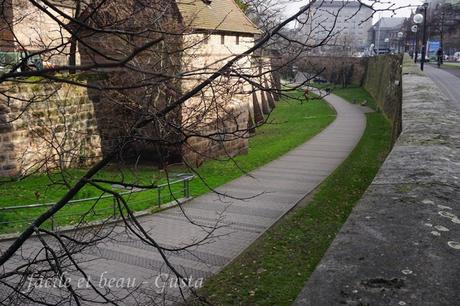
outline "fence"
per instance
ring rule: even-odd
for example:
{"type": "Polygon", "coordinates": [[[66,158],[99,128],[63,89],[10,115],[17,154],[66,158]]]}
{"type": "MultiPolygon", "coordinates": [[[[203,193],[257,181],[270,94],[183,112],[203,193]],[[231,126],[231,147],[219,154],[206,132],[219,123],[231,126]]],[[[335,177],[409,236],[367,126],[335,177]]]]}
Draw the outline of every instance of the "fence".
{"type": "MultiPolygon", "coordinates": [[[[59,221],[67,225],[71,225],[78,220],[79,224],[82,220],[89,221],[94,221],[104,219],[117,219],[119,210],[117,201],[113,195],[102,195],[98,197],[93,197],[69,201],[65,208],[56,215],[51,218],[45,226],[53,230],[57,229],[59,221]]],[[[181,197],[186,198],[190,198],[190,181],[195,177],[191,173],[175,174],[167,183],[160,185],[153,189],[132,189],[117,193],[126,199],[131,209],[136,210],[151,208],[154,203],[159,209],[163,203],[168,202],[164,200],[169,198],[173,200],[181,197]]],[[[24,205],[19,205],[7,207],[0,207],[0,233],[5,233],[19,230],[34,221],[36,217],[47,209],[55,204],[55,202],[51,203],[24,205]]],[[[126,189],[119,185],[112,185],[112,189],[126,189]]]]}

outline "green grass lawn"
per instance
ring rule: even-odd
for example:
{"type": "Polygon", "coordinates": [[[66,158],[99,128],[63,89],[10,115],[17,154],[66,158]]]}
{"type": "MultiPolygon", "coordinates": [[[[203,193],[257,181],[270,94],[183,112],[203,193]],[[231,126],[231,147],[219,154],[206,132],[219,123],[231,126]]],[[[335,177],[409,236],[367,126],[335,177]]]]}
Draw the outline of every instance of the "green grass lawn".
{"type": "Polygon", "coordinates": [[[311,86],[317,88],[321,89],[330,88],[333,94],[335,94],[343,98],[352,103],[360,104],[366,101],[368,106],[376,110],[376,105],[375,101],[369,93],[361,87],[356,85],[349,85],[345,88],[339,85],[329,84],[316,84],[312,83],[311,86]]]}
{"type": "Polygon", "coordinates": [[[353,103],[360,104],[366,101],[367,102],[367,106],[371,107],[372,109],[376,109],[377,107],[375,101],[369,93],[361,87],[355,85],[351,85],[346,88],[338,87],[334,88],[332,93],[341,97],[348,101],[352,102],[353,103]]]}
{"type": "Polygon", "coordinates": [[[444,62],[444,64],[443,65],[450,68],[455,68],[460,69],[460,63],[450,62],[444,62]]]}
{"type": "MultiPolygon", "coordinates": [[[[250,139],[250,148],[248,154],[236,157],[239,166],[246,171],[250,171],[275,159],[311,138],[331,123],[335,117],[335,112],[322,100],[313,100],[308,103],[301,103],[296,99],[284,98],[271,115],[267,124],[259,128],[255,137],[250,139]]],[[[0,185],[0,207],[8,207],[29,204],[53,202],[65,193],[67,187],[52,182],[62,181],[62,177],[58,174],[48,175],[39,175],[30,177],[18,182],[4,184],[0,185]]],[[[192,196],[198,196],[210,191],[206,184],[213,188],[217,187],[242,175],[241,170],[236,167],[233,161],[208,161],[197,170],[207,184],[198,179],[193,180],[190,186],[192,196]]],[[[86,222],[105,218],[113,214],[113,201],[108,199],[98,201],[94,207],[95,201],[84,204],[72,205],[66,207],[57,215],[58,223],[62,225],[68,225],[79,221],[82,214],[89,212],[85,217],[86,222]]],[[[128,169],[121,170],[107,169],[101,172],[97,177],[114,180],[124,177],[124,181],[150,185],[153,182],[165,182],[164,174],[160,173],[153,167],[144,167],[135,171],[128,169]]],[[[31,219],[43,212],[44,208],[11,212],[0,212],[0,233],[20,230],[24,223],[22,219],[31,219]],[[4,221],[18,221],[13,225],[1,225],[4,221]]],[[[151,190],[145,192],[125,196],[131,208],[138,211],[157,207],[157,190],[151,190]]],[[[87,186],[75,198],[100,197],[102,193],[93,187],[87,186]]],[[[75,182],[85,171],[75,169],[66,172],[65,177],[69,182],[75,182]]],[[[173,198],[164,190],[162,202],[168,202],[173,198]]],[[[173,192],[181,192],[182,185],[173,186],[173,192]]],[[[173,172],[191,172],[183,168],[175,168],[173,172]]],[[[300,98],[302,93],[294,93],[295,97],[300,98]]]]}
{"type": "MultiPolygon", "coordinates": [[[[206,282],[200,293],[214,305],[291,305],[349,215],[355,205],[372,181],[390,149],[391,128],[386,119],[379,113],[367,114],[367,127],[363,137],[352,153],[336,171],[322,183],[310,201],[290,213],[265,234],[240,256],[221,272],[206,282]]],[[[354,98],[353,92],[362,97],[370,98],[362,89],[350,88],[339,91],[341,96],[354,98]]]]}

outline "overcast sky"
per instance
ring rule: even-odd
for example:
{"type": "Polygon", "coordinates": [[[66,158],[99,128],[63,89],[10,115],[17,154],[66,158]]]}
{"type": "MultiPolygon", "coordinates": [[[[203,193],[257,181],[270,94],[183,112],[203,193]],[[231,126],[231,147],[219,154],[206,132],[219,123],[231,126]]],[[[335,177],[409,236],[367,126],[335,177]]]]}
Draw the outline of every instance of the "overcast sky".
{"type": "MultiPolygon", "coordinates": [[[[290,15],[294,14],[301,6],[305,5],[310,1],[308,0],[294,0],[287,4],[287,8],[286,13],[290,15]]],[[[398,7],[401,7],[409,5],[413,5],[415,6],[420,4],[424,1],[420,0],[387,0],[390,2],[394,4],[398,7]]],[[[396,16],[402,17],[406,17],[410,16],[411,10],[411,8],[406,8],[396,11],[397,15],[396,16]]],[[[390,12],[383,12],[374,17],[374,23],[378,20],[379,16],[378,15],[383,16],[390,16],[393,14],[390,12]]],[[[384,2],[386,1],[381,1],[384,2]]]]}

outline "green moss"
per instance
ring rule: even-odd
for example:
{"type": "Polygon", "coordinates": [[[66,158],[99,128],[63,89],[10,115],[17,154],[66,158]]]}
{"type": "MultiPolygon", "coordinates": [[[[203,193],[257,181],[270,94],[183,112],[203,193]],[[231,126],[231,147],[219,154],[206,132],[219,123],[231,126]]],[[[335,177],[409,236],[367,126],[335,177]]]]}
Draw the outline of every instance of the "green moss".
{"type": "Polygon", "coordinates": [[[403,193],[409,193],[411,190],[412,192],[413,186],[409,185],[403,185],[401,186],[397,189],[398,192],[403,193]]]}

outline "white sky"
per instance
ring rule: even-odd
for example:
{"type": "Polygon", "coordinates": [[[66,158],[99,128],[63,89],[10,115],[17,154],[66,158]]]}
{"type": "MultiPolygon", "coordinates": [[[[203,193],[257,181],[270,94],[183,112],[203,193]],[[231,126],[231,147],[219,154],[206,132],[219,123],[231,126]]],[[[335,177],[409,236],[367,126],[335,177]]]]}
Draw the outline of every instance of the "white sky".
{"type": "MultiPolygon", "coordinates": [[[[396,12],[396,16],[401,17],[406,17],[410,16],[411,9],[415,9],[416,6],[424,2],[422,0],[383,0],[380,2],[390,2],[396,6],[394,7],[402,7],[410,5],[415,7],[414,8],[405,8],[401,9],[396,12]]],[[[295,13],[301,7],[307,4],[310,0],[293,0],[288,4],[286,4],[286,14],[291,15],[295,13]]],[[[383,17],[388,17],[393,14],[390,12],[383,12],[374,16],[373,24],[379,19],[379,15],[383,17]]],[[[384,7],[388,7],[387,3],[384,7]]],[[[331,0],[326,0],[329,1],[331,0]]]]}

